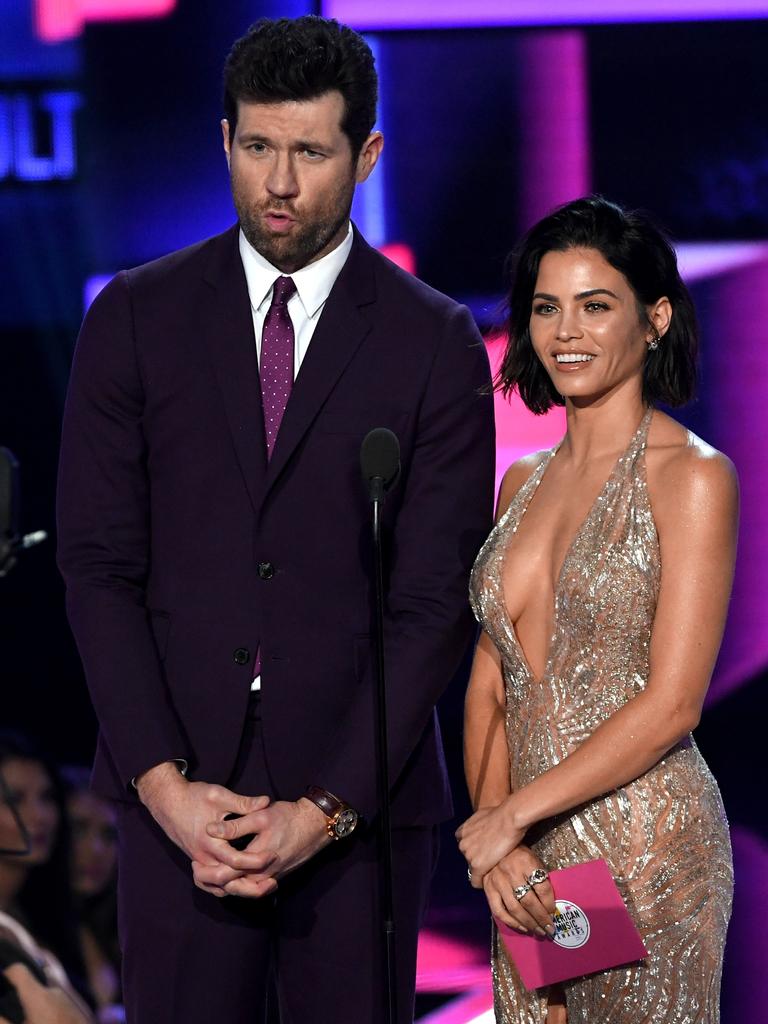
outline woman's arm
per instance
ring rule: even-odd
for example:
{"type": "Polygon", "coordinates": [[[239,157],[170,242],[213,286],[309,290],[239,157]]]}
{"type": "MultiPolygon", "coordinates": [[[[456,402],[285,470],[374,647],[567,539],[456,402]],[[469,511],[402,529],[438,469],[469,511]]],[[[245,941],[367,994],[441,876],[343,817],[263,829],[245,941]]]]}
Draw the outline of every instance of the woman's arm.
{"type": "Polygon", "coordinates": [[[490,637],[483,631],[476,649],[465,702],[464,735],[464,770],[473,809],[499,805],[510,793],[510,767],[505,732],[505,700],[499,653],[490,637]]]}
{"type": "MultiPolygon", "coordinates": [[[[495,807],[510,794],[510,767],[505,732],[505,693],[499,652],[489,636],[483,631],[476,649],[465,701],[464,730],[464,765],[467,784],[473,808],[495,807]]],[[[535,453],[511,465],[505,473],[500,489],[496,513],[496,522],[505,513],[512,499],[542,457],[542,453],[535,453]]]]}
{"type": "Polygon", "coordinates": [[[661,552],[662,573],[660,593],[651,638],[649,679],[646,689],[618,710],[567,758],[506,799],[495,811],[478,813],[459,829],[460,846],[472,869],[475,884],[517,844],[532,824],[569,810],[632,781],[655,764],[697,724],[723,632],[732,580],[737,536],[738,491],[735,473],[729,461],[720,454],[685,448],[661,470],[654,493],[655,512],[661,552]]]}

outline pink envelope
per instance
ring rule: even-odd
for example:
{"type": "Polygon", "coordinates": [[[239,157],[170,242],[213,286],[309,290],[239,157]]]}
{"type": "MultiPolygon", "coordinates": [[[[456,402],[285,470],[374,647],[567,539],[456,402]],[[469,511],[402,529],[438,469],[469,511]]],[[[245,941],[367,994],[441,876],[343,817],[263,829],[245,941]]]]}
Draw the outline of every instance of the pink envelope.
{"type": "Polygon", "coordinates": [[[641,959],[647,955],[647,951],[622,899],[605,861],[599,859],[549,873],[559,914],[555,918],[556,932],[554,939],[519,933],[498,921],[496,923],[510,958],[514,963],[525,986],[529,990],[641,959]]]}

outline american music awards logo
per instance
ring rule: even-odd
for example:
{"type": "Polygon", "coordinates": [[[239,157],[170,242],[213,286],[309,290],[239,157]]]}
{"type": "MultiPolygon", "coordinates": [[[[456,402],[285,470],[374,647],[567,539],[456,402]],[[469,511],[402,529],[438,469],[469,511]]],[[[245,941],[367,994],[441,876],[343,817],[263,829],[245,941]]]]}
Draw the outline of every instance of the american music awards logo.
{"type": "Polygon", "coordinates": [[[586,944],[590,936],[590,925],[589,920],[583,910],[575,904],[567,900],[555,900],[556,912],[554,918],[555,931],[554,942],[560,947],[570,949],[578,948],[586,944]]]}

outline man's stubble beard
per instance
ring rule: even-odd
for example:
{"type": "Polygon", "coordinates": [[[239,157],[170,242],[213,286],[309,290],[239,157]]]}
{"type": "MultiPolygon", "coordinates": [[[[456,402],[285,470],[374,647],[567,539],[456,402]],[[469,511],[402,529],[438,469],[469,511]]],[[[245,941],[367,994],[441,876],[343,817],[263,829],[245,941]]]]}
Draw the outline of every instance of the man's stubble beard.
{"type": "Polygon", "coordinates": [[[234,203],[244,235],[251,246],[272,264],[285,273],[293,273],[312,262],[342,230],[350,215],[355,186],[354,177],[342,183],[322,209],[313,211],[311,220],[296,220],[296,226],[289,236],[276,235],[263,226],[261,216],[265,210],[284,211],[289,215],[293,214],[292,204],[288,201],[274,200],[264,203],[251,203],[233,175],[231,183],[234,203]]]}

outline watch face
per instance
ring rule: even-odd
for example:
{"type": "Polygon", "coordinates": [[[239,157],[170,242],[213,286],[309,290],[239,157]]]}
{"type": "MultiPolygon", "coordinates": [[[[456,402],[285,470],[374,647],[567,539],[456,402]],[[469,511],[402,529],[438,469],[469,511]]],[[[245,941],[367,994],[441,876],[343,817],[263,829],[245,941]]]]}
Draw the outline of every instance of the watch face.
{"type": "Polygon", "coordinates": [[[339,812],[333,824],[333,830],[337,838],[342,838],[350,834],[355,828],[357,824],[358,818],[357,812],[350,808],[339,812]]]}

